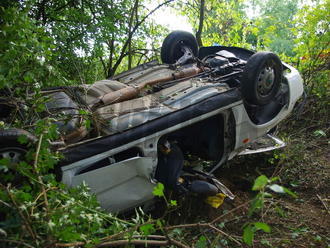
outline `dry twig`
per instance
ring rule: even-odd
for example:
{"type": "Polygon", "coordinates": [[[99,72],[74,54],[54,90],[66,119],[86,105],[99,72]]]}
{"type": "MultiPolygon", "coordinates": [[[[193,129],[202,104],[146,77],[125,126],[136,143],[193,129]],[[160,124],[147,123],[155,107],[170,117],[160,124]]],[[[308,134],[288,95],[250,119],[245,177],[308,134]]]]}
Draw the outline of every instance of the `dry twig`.
{"type": "MultiPolygon", "coordinates": [[[[122,245],[130,245],[128,244],[136,245],[161,246],[176,245],[177,247],[184,248],[189,248],[189,247],[176,240],[159,235],[153,235],[145,236],[146,240],[141,239],[137,239],[137,238],[141,238],[144,236],[136,235],[138,236],[133,236],[134,239],[123,239],[119,240],[107,241],[101,243],[95,246],[95,248],[108,247],[114,247],[122,245]]],[[[55,247],[74,247],[83,246],[87,243],[83,242],[74,242],[72,243],[57,243],[56,242],[55,247]]]]}
{"type": "Polygon", "coordinates": [[[0,242],[11,243],[20,245],[31,248],[33,248],[35,247],[24,242],[17,240],[4,239],[0,239],[0,242]]]}
{"type": "Polygon", "coordinates": [[[321,202],[324,207],[326,210],[329,215],[330,213],[329,209],[327,205],[319,195],[318,194],[316,195],[321,202]]]}

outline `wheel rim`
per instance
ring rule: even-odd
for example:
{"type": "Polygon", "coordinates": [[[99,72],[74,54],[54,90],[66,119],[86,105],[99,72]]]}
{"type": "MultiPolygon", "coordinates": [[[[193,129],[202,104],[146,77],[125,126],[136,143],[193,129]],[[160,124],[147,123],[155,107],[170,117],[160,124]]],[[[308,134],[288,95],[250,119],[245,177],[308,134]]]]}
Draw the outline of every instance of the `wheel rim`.
{"type": "Polygon", "coordinates": [[[261,71],[258,77],[257,89],[260,96],[265,97],[271,94],[272,90],[274,86],[275,80],[275,70],[272,64],[270,63],[269,63],[265,65],[265,66],[261,71]]]}
{"type": "Polygon", "coordinates": [[[26,150],[18,147],[8,147],[10,148],[0,149],[0,159],[5,159],[9,160],[9,163],[12,164],[18,164],[22,159],[22,158],[26,152],[26,150]]]}
{"type": "Polygon", "coordinates": [[[186,45],[184,41],[183,40],[179,40],[181,41],[178,41],[174,48],[174,54],[176,58],[176,60],[183,56],[184,53],[182,52],[181,47],[184,45],[186,45]]]}

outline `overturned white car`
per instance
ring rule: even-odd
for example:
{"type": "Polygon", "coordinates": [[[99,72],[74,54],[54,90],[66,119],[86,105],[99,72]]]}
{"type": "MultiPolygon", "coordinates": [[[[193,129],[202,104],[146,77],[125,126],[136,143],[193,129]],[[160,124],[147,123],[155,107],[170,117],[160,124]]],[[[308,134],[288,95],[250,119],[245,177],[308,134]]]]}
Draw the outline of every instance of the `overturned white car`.
{"type": "MultiPolygon", "coordinates": [[[[54,149],[59,149],[64,155],[64,159],[59,163],[62,181],[72,187],[85,182],[97,196],[103,208],[115,212],[122,212],[151,202],[153,198],[152,190],[157,182],[161,182],[167,188],[183,194],[194,193],[210,196],[222,192],[230,198],[234,197],[230,191],[210,174],[227,160],[238,154],[257,152],[251,148],[251,144],[265,135],[291,112],[296,102],[303,92],[302,80],[297,70],[281,61],[278,56],[270,52],[253,52],[242,48],[218,46],[198,48],[195,38],[188,32],[176,31],[169,34],[163,43],[161,54],[163,64],[152,62],[144,64],[106,80],[99,81],[92,85],[88,85],[50,89],[44,91],[51,99],[46,105],[49,115],[61,113],[66,116],[68,120],[57,122],[59,129],[63,135],[61,142],[54,142],[54,149]],[[95,117],[90,128],[81,125],[81,120],[78,114],[80,109],[85,109],[93,113],[95,117]],[[208,166],[193,168],[201,160],[209,161],[208,166]]],[[[26,151],[16,140],[25,131],[14,129],[1,130],[0,157],[8,158],[16,163],[26,151]]],[[[6,120],[10,114],[10,106],[0,101],[1,119],[6,120]]],[[[262,152],[283,145],[280,140],[269,135],[278,145],[261,149],[262,152]]]]}

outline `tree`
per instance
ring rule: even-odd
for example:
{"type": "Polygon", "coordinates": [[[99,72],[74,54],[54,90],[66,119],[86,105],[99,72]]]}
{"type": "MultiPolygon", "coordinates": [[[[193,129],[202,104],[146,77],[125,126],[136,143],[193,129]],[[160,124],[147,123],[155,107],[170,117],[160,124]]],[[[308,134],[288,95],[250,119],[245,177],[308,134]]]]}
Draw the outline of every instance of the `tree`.
{"type": "Polygon", "coordinates": [[[298,12],[294,20],[295,30],[294,29],[295,39],[294,41],[295,45],[294,52],[296,53],[295,62],[298,64],[299,68],[302,72],[304,81],[308,88],[308,93],[316,95],[325,99],[329,96],[330,57],[330,25],[328,20],[330,19],[330,1],[326,1],[323,3],[317,4],[313,6],[307,5],[303,6],[298,12]]]}
{"type": "Polygon", "coordinates": [[[158,52],[152,47],[159,47],[163,36],[159,35],[164,29],[154,23],[149,17],[153,13],[163,6],[174,0],[168,0],[158,5],[155,9],[149,10],[145,7],[145,1],[137,0],[125,0],[121,1],[115,0],[110,1],[98,0],[83,0],[79,1],[69,0],[60,0],[56,1],[42,0],[24,0],[22,1],[4,2],[3,6],[6,8],[10,6],[16,7],[18,12],[27,12],[32,22],[38,27],[43,28],[44,32],[51,38],[54,45],[51,52],[52,56],[48,58],[50,63],[56,65],[63,76],[70,80],[82,83],[89,83],[105,77],[111,77],[118,71],[130,68],[142,62],[148,61],[154,58],[158,52]],[[157,39],[148,39],[150,33],[156,34],[160,37],[157,39]]]}
{"type": "Polygon", "coordinates": [[[244,28],[247,24],[246,19],[246,15],[244,11],[244,0],[234,1],[206,1],[202,0],[198,1],[186,0],[188,1],[177,3],[179,5],[180,13],[187,16],[196,33],[196,37],[199,45],[205,45],[207,46],[215,44],[228,45],[246,45],[245,40],[244,28]],[[194,21],[197,19],[199,20],[198,22],[194,21]]]}
{"type": "Polygon", "coordinates": [[[275,52],[279,54],[284,54],[287,56],[294,56],[294,39],[295,37],[293,32],[294,24],[292,21],[298,9],[298,0],[284,0],[274,1],[268,0],[266,1],[256,1],[259,7],[260,13],[258,17],[252,19],[251,21],[257,28],[256,36],[258,41],[258,46],[264,49],[270,50],[275,52]]]}

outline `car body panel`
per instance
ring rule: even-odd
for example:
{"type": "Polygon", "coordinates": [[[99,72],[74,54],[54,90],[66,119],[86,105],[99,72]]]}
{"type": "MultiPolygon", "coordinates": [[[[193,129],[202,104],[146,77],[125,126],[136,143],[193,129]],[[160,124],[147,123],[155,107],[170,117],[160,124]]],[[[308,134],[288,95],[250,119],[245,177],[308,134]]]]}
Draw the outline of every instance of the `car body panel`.
{"type": "MultiPolygon", "coordinates": [[[[252,105],[243,98],[241,86],[246,80],[242,77],[243,67],[254,53],[245,49],[220,46],[200,49],[200,60],[215,52],[221,63],[225,62],[226,67],[221,66],[214,71],[211,67],[207,70],[195,62],[185,64],[180,67],[152,62],[137,67],[105,80],[98,81],[92,85],[82,85],[44,93],[54,99],[45,105],[50,112],[64,113],[69,120],[59,123],[59,127],[68,132],[83,122],[82,117],[76,117],[80,107],[92,112],[96,130],[87,130],[82,126],[81,136],[77,136],[58,149],[64,156],[59,165],[63,182],[71,188],[85,182],[96,195],[103,208],[112,212],[122,212],[147,203],[153,200],[152,190],[157,181],[157,170],[164,162],[163,158],[168,156],[163,148],[170,154],[172,148],[178,153],[177,160],[183,159],[184,155],[192,153],[200,159],[205,158],[213,162],[211,166],[204,169],[203,176],[207,183],[216,181],[211,173],[228,160],[239,154],[252,153],[249,149],[282,120],[289,115],[303,91],[302,79],[297,70],[283,62],[284,69],[280,90],[270,102],[261,106],[252,105]],[[127,88],[133,91],[140,84],[151,80],[158,83],[149,88],[145,87],[130,99],[98,106],[106,94],[127,88]],[[182,69],[196,68],[200,66],[197,74],[178,79],[172,76],[182,69]],[[162,79],[173,77],[171,81],[163,83],[162,79]],[[199,152],[206,148],[211,152],[199,152]]],[[[219,182],[220,190],[229,191],[219,182]]],[[[181,174],[175,176],[185,176],[184,167],[181,174]]],[[[271,148],[263,147],[263,151],[267,151],[271,148]]],[[[232,199],[233,195],[228,193],[228,197],[232,199]]],[[[194,171],[196,175],[203,172],[194,171]]],[[[167,157],[170,162],[172,157],[167,157]]]]}
{"type": "Polygon", "coordinates": [[[109,161],[109,165],[81,174],[77,175],[73,177],[71,186],[77,186],[84,182],[91,188],[92,193],[95,193],[102,207],[106,210],[113,212],[117,212],[123,209],[136,207],[153,198],[152,191],[155,185],[152,181],[154,162],[154,158],[150,157],[135,157],[130,159],[112,164],[109,161]]]}

